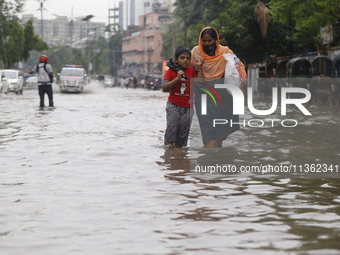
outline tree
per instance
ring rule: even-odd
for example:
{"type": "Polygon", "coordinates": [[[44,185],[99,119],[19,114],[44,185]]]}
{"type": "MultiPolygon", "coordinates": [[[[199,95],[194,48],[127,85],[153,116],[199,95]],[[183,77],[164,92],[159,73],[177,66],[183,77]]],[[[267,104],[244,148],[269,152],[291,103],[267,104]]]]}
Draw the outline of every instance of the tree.
{"type": "Polygon", "coordinates": [[[23,6],[24,0],[18,0],[8,1],[0,0],[0,59],[4,58],[5,51],[6,52],[4,47],[3,46],[4,41],[13,40],[13,38],[8,38],[8,37],[11,32],[11,26],[15,26],[15,24],[11,24],[17,22],[17,19],[16,14],[22,10],[23,6]]]}
{"type": "Polygon", "coordinates": [[[271,19],[268,13],[269,9],[261,2],[259,0],[257,4],[255,7],[255,17],[256,21],[260,24],[262,36],[266,38],[268,26],[271,20],[271,19]]]}
{"type": "Polygon", "coordinates": [[[25,41],[24,46],[21,58],[26,62],[28,59],[32,50],[33,50],[41,51],[49,49],[46,43],[42,41],[39,35],[35,35],[34,32],[33,20],[31,19],[26,23],[24,31],[24,39],[25,37],[24,43],[25,41]]]}
{"type": "Polygon", "coordinates": [[[209,2],[211,1],[203,0],[184,0],[180,1],[176,1],[175,4],[175,9],[174,13],[176,18],[174,22],[173,28],[177,29],[173,29],[173,33],[177,34],[183,31],[183,41],[182,45],[187,47],[187,30],[191,25],[198,24],[202,19],[204,12],[204,4],[205,2],[209,2]]]}
{"type": "Polygon", "coordinates": [[[18,20],[19,19],[16,19],[10,22],[10,33],[5,40],[2,45],[3,51],[3,61],[6,68],[11,68],[11,66],[18,62],[22,59],[22,54],[24,47],[24,32],[22,27],[18,20]]]}
{"type": "Polygon", "coordinates": [[[321,44],[320,27],[324,27],[330,24],[334,24],[335,30],[339,30],[340,22],[340,6],[338,0],[312,0],[314,1],[306,0],[272,0],[269,2],[270,10],[270,14],[272,15],[274,22],[283,24],[291,30],[291,39],[301,45],[299,46],[306,47],[314,46],[321,44]]]}
{"type": "Polygon", "coordinates": [[[122,64],[122,35],[121,31],[119,31],[114,35],[110,37],[108,45],[110,50],[109,52],[110,74],[114,76],[116,76],[118,70],[122,64]]]}

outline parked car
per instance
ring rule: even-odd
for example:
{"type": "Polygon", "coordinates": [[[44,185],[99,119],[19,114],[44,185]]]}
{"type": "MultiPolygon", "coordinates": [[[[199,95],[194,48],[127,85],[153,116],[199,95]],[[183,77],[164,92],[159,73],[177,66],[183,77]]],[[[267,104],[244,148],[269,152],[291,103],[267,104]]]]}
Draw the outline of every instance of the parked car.
{"type": "Polygon", "coordinates": [[[6,94],[10,91],[9,90],[7,79],[4,75],[4,74],[1,73],[2,70],[0,70],[0,93],[2,93],[6,94]]]}
{"type": "Polygon", "coordinates": [[[1,72],[1,77],[5,76],[4,77],[8,80],[7,81],[9,89],[9,92],[14,92],[17,94],[22,94],[23,92],[23,82],[24,84],[23,76],[21,75],[19,70],[9,69],[2,69],[4,70],[0,70],[1,72]]]}

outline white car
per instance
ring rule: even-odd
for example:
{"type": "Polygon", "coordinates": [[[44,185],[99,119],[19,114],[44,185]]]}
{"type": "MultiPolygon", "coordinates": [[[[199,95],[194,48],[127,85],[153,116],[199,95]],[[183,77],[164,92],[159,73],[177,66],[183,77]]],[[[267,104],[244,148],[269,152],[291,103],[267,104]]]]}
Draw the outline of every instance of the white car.
{"type": "Polygon", "coordinates": [[[88,81],[88,77],[86,71],[82,66],[78,65],[65,65],[64,69],[63,67],[60,74],[59,72],[57,75],[58,84],[61,92],[81,92],[83,91],[85,86],[89,83],[88,81]]]}
{"type": "Polygon", "coordinates": [[[113,77],[111,76],[105,76],[104,81],[104,87],[112,87],[114,86],[113,77]]]}
{"type": "Polygon", "coordinates": [[[8,81],[7,83],[7,78],[5,78],[5,76],[1,74],[2,69],[1,71],[0,69],[0,93],[8,94],[7,93],[9,92],[8,81]]]}
{"type": "Polygon", "coordinates": [[[8,85],[9,89],[9,92],[14,92],[17,94],[22,94],[23,92],[23,85],[24,79],[23,81],[23,76],[20,75],[19,70],[8,69],[5,69],[1,70],[1,77],[3,77],[4,76],[7,80],[8,85]]]}

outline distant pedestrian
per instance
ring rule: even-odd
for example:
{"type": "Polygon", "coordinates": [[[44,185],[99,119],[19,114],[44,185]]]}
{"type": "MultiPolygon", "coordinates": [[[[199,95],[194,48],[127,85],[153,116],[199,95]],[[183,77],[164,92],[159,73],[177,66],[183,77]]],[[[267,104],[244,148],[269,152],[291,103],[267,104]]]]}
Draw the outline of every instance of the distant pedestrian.
{"type": "Polygon", "coordinates": [[[143,77],[140,82],[142,88],[143,87],[144,89],[145,85],[145,79],[143,77]]]}
{"type": "Polygon", "coordinates": [[[129,77],[126,77],[125,80],[125,85],[126,89],[128,89],[130,80],[129,77]]]}
{"type": "Polygon", "coordinates": [[[136,90],[138,83],[138,81],[136,77],[134,77],[133,80],[133,86],[136,90]]]}
{"type": "Polygon", "coordinates": [[[53,92],[52,88],[53,74],[52,68],[50,64],[48,64],[48,58],[46,55],[42,55],[39,60],[41,62],[30,71],[26,71],[26,73],[31,74],[37,72],[38,74],[38,87],[40,99],[40,107],[44,107],[44,98],[45,92],[48,96],[49,100],[49,106],[52,107],[54,106],[53,99],[53,92]]]}
{"type": "Polygon", "coordinates": [[[120,79],[120,87],[123,88],[124,88],[124,79],[122,76],[120,79]]]}

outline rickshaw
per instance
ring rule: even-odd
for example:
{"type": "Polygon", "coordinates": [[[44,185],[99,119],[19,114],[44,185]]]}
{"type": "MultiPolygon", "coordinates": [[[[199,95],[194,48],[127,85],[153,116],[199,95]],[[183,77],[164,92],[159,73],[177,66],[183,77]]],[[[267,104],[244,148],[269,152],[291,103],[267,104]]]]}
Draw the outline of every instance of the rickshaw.
{"type": "MultiPolygon", "coordinates": [[[[311,91],[311,79],[313,76],[312,70],[312,66],[308,59],[301,57],[297,57],[292,59],[287,63],[287,76],[288,80],[287,81],[289,87],[298,87],[307,89],[311,91]]],[[[297,97],[297,94],[296,96],[293,97],[297,97]]]]}
{"type": "Polygon", "coordinates": [[[340,53],[336,55],[333,60],[333,67],[332,65],[334,72],[334,79],[331,85],[332,94],[331,95],[331,100],[330,100],[332,108],[334,106],[339,106],[340,104],[340,53]]]}
{"type": "Polygon", "coordinates": [[[311,92],[312,94],[312,100],[315,101],[321,102],[330,101],[331,103],[332,86],[331,86],[333,78],[333,69],[332,64],[333,66],[332,60],[326,56],[319,56],[315,58],[314,58],[312,62],[313,74],[313,80],[311,92]]]}
{"type": "Polygon", "coordinates": [[[277,64],[275,63],[271,63],[266,66],[260,66],[259,68],[259,72],[258,89],[260,93],[266,96],[272,94],[272,89],[273,87],[277,87],[276,79],[277,77],[276,72],[277,64]]]}
{"type": "Polygon", "coordinates": [[[335,76],[333,77],[338,78],[340,78],[340,53],[338,54],[337,54],[333,60],[333,67],[335,76]]]}
{"type": "Polygon", "coordinates": [[[278,87],[287,87],[288,85],[287,78],[287,74],[286,72],[287,68],[287,64],[289,61],[290,60],[286,59],[278,62],[277,67],[277,77],[278,83],[277,81],[278,87]]]}

